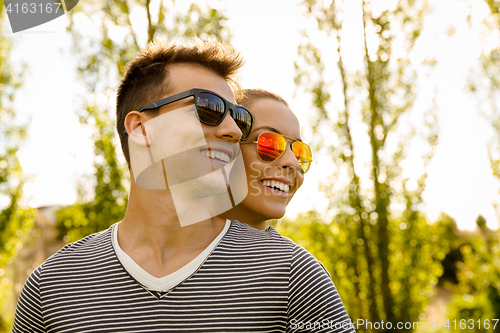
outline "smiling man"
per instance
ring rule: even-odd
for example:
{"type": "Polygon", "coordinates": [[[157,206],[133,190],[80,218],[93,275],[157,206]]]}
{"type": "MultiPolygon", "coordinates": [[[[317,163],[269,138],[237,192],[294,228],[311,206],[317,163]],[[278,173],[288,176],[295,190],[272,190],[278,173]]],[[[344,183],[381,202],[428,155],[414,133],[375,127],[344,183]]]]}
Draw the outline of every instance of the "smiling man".
{"type": "Polygon", "coordinates": [[[125,156],[131,168],[131,188],[126,214],[122,221],[103,231],[66,246],[35,270],[26,282],[18,302],[13,332],[223,332],[283,332],[302,328],[306,325],[324,325],[324,331],[337,331],[329,327],[337,319],[321,316],[332,305],[322,299],[307,300],[322,306],[301,307],[301,295],[307,292],[308,279],[301,279],[302,270],[311,268],[300,264],[305,257],[298,256],[300,262],[290,266],[292,243],[276,233],[268,234],[238,222],[224,219],[216,216],[244,199],[247,184],[238,143],[250,134],[254,119],[250,111],[234,102],[241,91],[233,76],[242,64],[241,57],[214,39],[204,41],[196,39],[183,43],[153,43],[131,62],[118,90],[117,107],[117,128],[125,156]],[[304,323],[304,319],[323,318],[323,323],[304,323]],[[316,313],[303,313],[306,308],[316,313]]]}

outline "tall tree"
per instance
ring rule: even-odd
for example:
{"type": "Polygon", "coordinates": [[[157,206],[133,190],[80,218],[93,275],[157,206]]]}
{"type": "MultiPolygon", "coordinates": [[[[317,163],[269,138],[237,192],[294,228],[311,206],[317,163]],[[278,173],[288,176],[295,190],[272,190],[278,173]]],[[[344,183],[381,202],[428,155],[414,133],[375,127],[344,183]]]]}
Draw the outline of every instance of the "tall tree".
{"type": "MultiPolygon", "coordinates": [[[[498,147],[500,143],[500,42],[496,37],[496,44],[491,45],[487,45],[480,59],[482,67],[482,73],[481,78],[486,78],[486,80],[479,80],[473,84],[473,92],[478,92],[479,87],[486,91],[487,103],[492,112],[488,115],[496,136],[493,145],[490,146],[490,160],[493,172],[496,177],[500,179],[500,150],[498,147]]],[[[500,2],[492,0],[484,0],[488,6],[490,12],[485,21],[487,29],[495,36],[500,32],[500,2]]],[[[484,98],[484,95],[480,95],[479,98],[484,98]]]]}
{"type": "Polygon", "coordinates": [[[115,0],[111,1],[85,1],[69,13],[70,23],[68,30],[74,39],[74,48],[79,56],[79,75],[86,89],[83,95],[83,111],[80,116],[81,123],[93,129],[94,150],[96,157],[94,162],[95,170],[93,177],[94,189],[86,194],[82,185],[82,194],[77,204],[64,208],[57,213],[59,229],[69,242],[106,228],[123,217],[127,200],[126,185],[129,174],[125,171],[126,165],[119,160],[116,149],[118,146],[111,114],[114,110],[116,89],[120,79],[124,75],[127,64],[147,42],[157,37],[167,39],[197,36],[203,37],[214,36],[227,43],[231,38],[224,14],[219,10],[192,2],[183,10],[179,10],[179,5],[173,0],[146,1],[132,0],[126,1],[115,0]]]}
{"type": "MultiPolygon", "coordinates": [[[[317,114],[314,126],[315,137],[319,138],[318,148],[328,153],[334,165],[333,181],[323,184],[335,214],[332,222],[325,226],[319,218],[310,228],[312,239],[325,239],[323,249],[331,258],[330,271],[340,282],[339,289],[352,319],[390,323],[394,330],[397,322],[418,321],[432,289],[442,271],[438,259],[443,259],[447,249],[446,243],[437,244],[444,227],[439,223],[430,228],[421,208],[426,172],[416,181],[405,178],[400,163],[408,157],[410,143],[419,138],[427,143],[428,150],[422,157],[424,165],[428,164],[437,141],[434,110],[427,111],[426,125],[418,129],[408,123],[408,116],[414,103],[417,86],[416,73],[410,62],[409,56],[421,32],[427,5],[425,1],[401,0],[389,8],[384,1],[358,0],[358,13],[349,13],[346,8],[353,2],[340,1],[303,0],[303,4],[307,17],[317,24],[315,33],[304,33],[304,42],[298,48],[299,57],[296,63],[296,83],[299,91],[310,95],[317,114]],[[359,18],[360,34],[350,33],[344,26],[348,14],[351,19],[359,18]],[[345,48],[347,44],[360,46],[357,52],[350,50],[348,60],[345,48]],[[354,59],[360,58],[359,63],[352,65],[354,59]],[[366,156],[370,156],[370,160],[362,160],[366,156]],[[318,47],[319,43],[328,47],[318,47]]],[[[399,331],[412,331],[406,328],[399,331]]]]}
{"type": "MultiPolygon", "coordinates": [[[[457,296],[450,307],[449,316],[450,320],[480,321],[488,324],[482,328],[475,327],[473,332],[500,332],[500,324],[495,325],[489,318],[498,318],[500,314],[500,265],[498,258],[498,253],[500,249],[500,234],[496,231],[490,230],[486,225],[486,220],[481,215],[476,219],[477,233],[463,237],[459,249],[464,261],[458,265],[458,284],[455,291],[457,296]]],[[[498,36],[500,29],[500,2],[496,0],[484,0],[489,12],[484,21],[485,29],[482,34],[485,41],[480,59],[481,73],[472,77],[469,83],[472,92],[480,102],[480,107],[493,129],[494,137],[489,146],[490,165],[494,176],[500,180],[500,40],[498,36]]],[[[498,208],[499,203],[497,200],[497,218],[499,217],[498,208]]]]}
{"type": "MultiPolygon", "coordinates": [[[[19,161],[16,155],[20,145],[25,136],[25,128],[17,124],[13,107],[13,102],[16,90],[21,86],[21,73],[15,71],[10,61],[10,54],[13,42],[4,34],[0,34],[0,157],[0,289],[0,332],[6,332],[10,326],[11,313],[6,312],[5,302],[10,299],[10,293],[13,289],[10,280],[12,276],[4,269],[7,264],[11,262],[17,252],[22,246],[22,236],[33,223],[33,211],[22,207],[21,201],[24,179],[19,161]]],[[[0,7],[0,30],[6,23],[6,14],[2,3],[0,7]]]]}
{"type": "Polygon", "coordinates": [[[500,332],[499,322],[494,320],[500,316],[500,264],[498,260],[498,253],[500,249],[500,234],[489,229],[486,225],[486,220],[480,215],[476,221],[477,231],[461,237],[458,244],[462,260],[457,263],[457,274],[458,284],[452,288],[456,294],[449,308],[448,316],[452,332],[458,332],[460,327],[455,327],[454,320],[460,323],[465,322],[469,324],[474,321],[477,325],[470,325],[468,331],[473,332],[500,332]],[[479,327],[478,322],[482,322],[483,326],[479,327]]]}

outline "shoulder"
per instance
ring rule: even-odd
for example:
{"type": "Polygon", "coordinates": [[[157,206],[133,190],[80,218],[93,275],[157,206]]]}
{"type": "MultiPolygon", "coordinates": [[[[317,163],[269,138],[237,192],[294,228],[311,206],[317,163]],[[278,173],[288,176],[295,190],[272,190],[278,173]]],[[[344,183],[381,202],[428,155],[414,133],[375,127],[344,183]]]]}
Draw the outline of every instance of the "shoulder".
{"type": "Polygon", "coordinates": [[[288,238],[281,235],[272,227],[263,230],[259,230],[238,221],[233,220],[228,231],[217,248],[220,250],[226,250],[235,253],[249,254],[253,253],[262,257],[268,256],[280,258],[280,260],[286,258],[293,274],[293,270],[300,271],[314,268],[318,268],[327,275],[329,274],[324,267],[311,253],[288,238]]]}
{"type": "Polygon", "coordinates": [[[294,244],[292,255],[292,270],[295,270],[297,274],[301,271],[319,270],[322,273],[324,273],[330,277],[329,273],[321,262],[314,257],[309,251],[299,245],[295,243],[294,244]]]}
{"type": "Polygon", "coordinates": [[[292,254],[289,289],[288,325],[291,330],[296,329],[302,325],[313,325],[310,327],[317,327],[314,325],[321,325],[321,332],[354,332],[350,323],[350,320],[342,301],[334,284],[329,274],[323,265],[309,252],[298,245],[296,245],[292,254]]]}
{"type": "Polygon", "coordinates": [[[66,245],[53,255],[46,260],[40,267],[40,271],[47,271],[55,268],[57,269],[69,265],[73,266],[76,262],[83,264],[86,262],[94,262],[112,254],[113,250],[112,245],[112,232],[114,225],[109,228],[97,233],[92,234],[75,242],[66,245]]]}
{"type": "Polygon", "coordinates": [[[277,232],[272,226],[264,230],[258,230],[248,225],[235,220],[233,220],[224,240],[226,244],[237,244],[243,246],[267,247],[278,248],[288,251],[295,264],[310,265],[318,265],[323,269],[323,265],[309,252],[304,248],[297,244],[293,241],[277,232]]]}
{"type": "Polygon", "coordinates": [[[210,257],[211,263],[215,260],[219,261],[225,265],[229,262],[245,264],[244,263],[252,264],[254,268],[256,263],[262,264],[271,269],[279,269],[288,272],[290,271],[291,260],[293,251],[293,243],[278,233],[275,229],[271,228],[264,230],[258,230],[246,224],[233,220],[229,229],[213,252],[210,257]]]}
{"type": "Polygon", "coordinates": [[[330,274],[323,265],[310,252],[298,245],[296,245],[292,253],[290,269],[290,291],[292,296],[297,296],[304,297],[304,294],[321,294],[328,297],[334,296],[336,298],[337,292],[330,274]],[[304,293],[305,289],[308,291],[304,293]]]}
{"type": "Polygon", "coordinates": [[[233,220],[229,229],[223,240],[225,244],[237,245],[247,247],[266,247],[279,248],[290,253],[291,254],[296,245],[294,242],[278,233],[272,226],[264,230],[259,230],[239,221],[233,220]]]}

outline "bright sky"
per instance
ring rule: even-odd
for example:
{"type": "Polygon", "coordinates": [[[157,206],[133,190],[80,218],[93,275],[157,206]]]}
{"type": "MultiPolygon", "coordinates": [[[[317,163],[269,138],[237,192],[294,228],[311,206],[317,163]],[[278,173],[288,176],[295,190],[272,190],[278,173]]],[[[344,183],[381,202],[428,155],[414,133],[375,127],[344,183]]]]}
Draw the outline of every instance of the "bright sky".
{"type": "MultiPolygon", "coordinates": [[[[429,217],[434,220],[442,210],[452,216],[462,229],[474,229],[477,215],[482,214],[487,220],[490,227],[499,227],[492,203],[498,200],[498,184],[490,172],[486,145],[492,134],[489,125],[479,114],[477,101],[464,93],[468,78],[476,63],[481,48],[480,29],[470,28],[465,22],[470,7],[463,0],[441,0],[426,22],[427,34],[422,35],[420,48],[412,60],[420,62],[432,52],[439,63],[423,81],[422,96],[429,96],[437,86],[437,103],[439,110],[440,142],[430,167],[424,199],[429,217]],[[452,37],[447,36],[449,31],[454,31],[452,37]]],[[[34,207],[56,204],[72,204],[76,197],[74,182],[92,169],[92,147],[76,116],[80,88],[77,82],[75,65],[69,37],[65,32],[66,20],[64,16],[43,25],[15,35],[16,47],[12,59],[26,62],[29,67],[24,79],[24,87],[16,97],[16,109],[21,120],[29,120],[29,138],[20,153],[20,159],[25,172],[32,175],[32,181],[25,186],[25,193],[34,207]]],[[[233,46],[245,56],[246,64],[240,74],[244,87],[261,87],[276,92],[288,100],[299,118],[306,143],[311,137],[309,119],[314,113],[305,95],[292,98],[295,90],[293,62],[296,58],[300,29],[307,25],[295,0],[255,0],[249,1],[224,1],[233,37],[233,46]]],[[[318,189],[319,182],[324,181],[331,171],[323,156],[316,156],[305,182],[288,208],[287,217],[294,217],[297,213],[314,208],[324,210],[327,201],[318,189]]],[[[486,7],[480,2],[474,2],[473,24],[478,25],[487,13],[486,7]]],[[[411,158],[404,165],[406,175],[415,176],[421,171],[411,158]]],[[[352,130],[363,132],[361,127],[352,130]]],[[[357,1],[350,1],[353,7],[357,1]]]]}

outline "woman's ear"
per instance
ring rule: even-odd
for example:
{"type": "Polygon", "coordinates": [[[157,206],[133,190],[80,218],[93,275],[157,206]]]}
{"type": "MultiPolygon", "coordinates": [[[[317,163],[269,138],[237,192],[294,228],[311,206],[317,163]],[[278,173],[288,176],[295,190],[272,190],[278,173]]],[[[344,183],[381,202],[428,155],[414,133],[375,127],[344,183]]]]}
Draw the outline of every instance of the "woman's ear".
{"type": "Polygon", "coordinates": [[[149,119],[146,119],[145,115],[137,111],[132,111],[127,114],[124,122],[125,130],[127,131],[129,139],[135,143],[141,146],[149,146],[149,144],[145,138],[143,130],[143,124],[149,119]]]}

